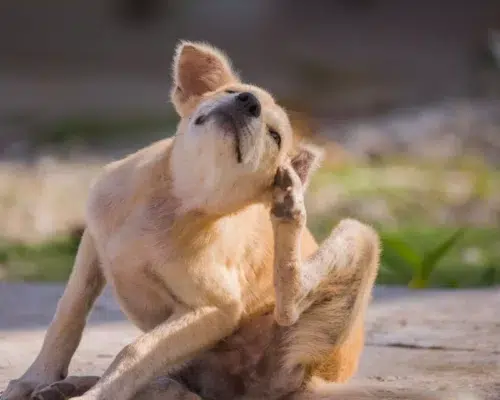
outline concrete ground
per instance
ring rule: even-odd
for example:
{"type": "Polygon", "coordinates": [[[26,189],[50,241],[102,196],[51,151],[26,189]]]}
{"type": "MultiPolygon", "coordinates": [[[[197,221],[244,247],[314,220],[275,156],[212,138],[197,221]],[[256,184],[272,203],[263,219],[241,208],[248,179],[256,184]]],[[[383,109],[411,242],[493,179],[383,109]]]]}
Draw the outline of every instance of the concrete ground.
{"type": "MultiPolygon", "coordinates": [[[[436,290],[420,291],[410,291],[404,288],[376,287],[367,319],[367,342],[356,381],[382,381],[392,385],[424,387],[435,389],[452,388],[480,394],[486,400],[500,400],[500,288],[475,290],[443,291],[436,290]]],[[[57,301],[64,289],[61,285],[0,283],[0,390],[4,388],[9,380],[19,376],[31,362],[39,349],[46,328],[52,317],[57,301]]],[[[126,321],[110,294],[107,290],[97,303],[80,347],[73,361],[70,374],[96,374],[101,373],[121,347],[133,340],[139,332],[126,321]]]]}

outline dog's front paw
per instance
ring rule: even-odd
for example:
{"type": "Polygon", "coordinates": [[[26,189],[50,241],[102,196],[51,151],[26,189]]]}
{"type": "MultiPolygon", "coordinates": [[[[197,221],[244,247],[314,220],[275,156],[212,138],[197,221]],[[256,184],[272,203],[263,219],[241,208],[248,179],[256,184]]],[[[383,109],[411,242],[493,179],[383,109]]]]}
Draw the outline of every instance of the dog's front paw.
{"type": "Polygon", "coordinates": [[[64,380],[56,382],[45,387],[40,390],[33,393],[32,400],[65,400],[71,398],[75,398],[82,395],[95,385],[100,378],[96,376],[70,376],[64,380]]]}
{"type": "Polygon", "coordinates": [[[304,202],[304,188],[298,175],[291,166],[279,167],[276,175],[273,190],[273,204],[271,210],[271,214],[273,218],[274,222],[285,222],[294,223],[300,226],[304,226],[306,219],[306,212],[304,202]]]}
{"type": "Polygon", "coordinates": [[[29,381],[20,379],[16,379],[9,382],[7,388],[2,392],[0,392],[0,400],[29,400],[32,392],[39,383],[35,381],[29,381]]]}
{"type": "Polygon", "coordinates": [[[12,380],[9,383],[4,392],[0,392],[0,400],[27,400],[31,399],[33,393],[39,389],[48,385],[60,378],[61,374],[57,373],[46,373],[34,368],[27,371],[21,378],[12,380]]]}

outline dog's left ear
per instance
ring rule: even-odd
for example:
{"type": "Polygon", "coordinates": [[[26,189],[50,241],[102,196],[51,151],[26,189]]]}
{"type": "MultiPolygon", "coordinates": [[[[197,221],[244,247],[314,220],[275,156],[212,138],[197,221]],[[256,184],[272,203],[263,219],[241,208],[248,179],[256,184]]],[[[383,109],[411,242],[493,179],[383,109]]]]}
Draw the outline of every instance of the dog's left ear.
{"type": "Polygon", "coordinates": [[[322,161],[323,153],[321,149],[315,146],[309,145],[300,145],[297,151],[291,158],[291,165],[299,177],[301,181],[304,188],[308,186],[310,178],[320,165],[321,161],[322,161]]]}

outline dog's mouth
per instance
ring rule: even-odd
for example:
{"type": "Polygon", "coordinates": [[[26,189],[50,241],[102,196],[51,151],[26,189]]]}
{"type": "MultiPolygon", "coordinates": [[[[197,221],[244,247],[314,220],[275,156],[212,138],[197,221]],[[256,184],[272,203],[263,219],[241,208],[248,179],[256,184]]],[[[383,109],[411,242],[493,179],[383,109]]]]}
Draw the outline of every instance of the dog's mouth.
{"type": "Polygon", "coordinates": [[[241,139],[242,132],[245,128],[244,124],[232,115],[222,110],[215,110],[208,114],[198,117],[194,122],[204,123],[209,117],[215,118],[215,120],[218,125],[225,133],[229,133],[234,139],[234,149],[236,157],[238,163],[242,163],[243,161],[241,139]],[[201,118],[201,122],[197,120],[201,118]]]}

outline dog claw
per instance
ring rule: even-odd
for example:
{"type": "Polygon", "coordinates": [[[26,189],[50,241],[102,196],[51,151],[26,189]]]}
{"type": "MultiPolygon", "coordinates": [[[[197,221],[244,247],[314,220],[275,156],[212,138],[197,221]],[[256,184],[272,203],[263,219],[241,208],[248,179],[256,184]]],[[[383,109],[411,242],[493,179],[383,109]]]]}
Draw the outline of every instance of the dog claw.
{"type": "Polygon", "coordinates": [[[62,381],[59,381],[49,385],[35,392],[31,398],[34,400],[65,400],[74,397],[80,396],[90,389],[99,379],[99,377],[93,376],[84,376],[80,377],[76,376],[71,376],[62,381]]]}
{"type": "Polygon", "coordinates": [[[305,221],[306,213],[304,203],[304,190],[300,179],[295,171],[290,167],[284,167],[279,169],[276,175],[273,196],[273,200],[274,202],[271,211],[272,216],[279,221],[286,222],[295,222],[302,225],[305,221]]]}

